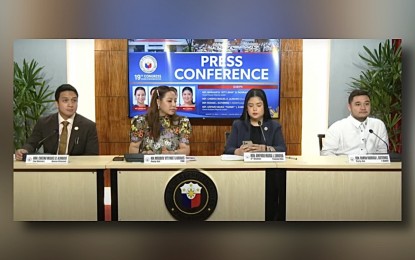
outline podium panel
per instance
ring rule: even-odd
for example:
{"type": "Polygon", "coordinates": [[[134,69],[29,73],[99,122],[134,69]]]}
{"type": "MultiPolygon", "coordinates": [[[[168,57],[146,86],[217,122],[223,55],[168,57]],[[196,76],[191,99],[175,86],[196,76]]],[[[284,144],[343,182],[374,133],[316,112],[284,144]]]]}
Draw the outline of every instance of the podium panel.
{"type": "MultiPolygon", "coordinates": [[[[200,171],[209,177],[214,183],[217,189],[218,197],[216,208],[207,221],[265,221],[265,170],[217,170],[209,169],[200,171]]],[[[181,171],[177,169],[173,170],[149,170],[142,169],[138,170],[123,170],[117,171],[118,185],[118,221],[175,221],[164,204],[164,194],[166,186],[170,179],[181,171]]]]}
{"type": "Polygon", "coordinates": [[[292,170],[287,171],[286,218],[287,221],[402,221],[401,196],[401,171],[361,170],[352,171],[342,170],[333,170],[329,171],[319,170],[292,170]]]}
{"type": "Polygon", "coordinates": [[[24,171],[14,172],[14,221],[42,221],[67,220],[86,221],[97,220],[97,171],[56,171],[34,171],[24,171]]]}
{"type": "MultiPolygon", "coordinates": [[[[223,161],[220,156],[200,156],[181,164],[156,164],[130,163],[123,161],[113,161],[113,156],[71,156],[68,164],[28,164],[21,161],[14,161],[14,220],[23,221],[50,221],[63,220],[88,221],[92,220],[151,221],[170,221],[176,219],[170,213],[174,207],[167,208],[164,199],[166,187],[173,177],[186,170],[195,170],[214,184],[215,206],[209,205],[205,209],[210,210],[205,219],[209,221],[263,221],[274,202],[267,203],[268,197],[266,175],[272,169],[286,172],[286,208],[285,221],[402,221],[402,162],[394,162],[387,164],[350,164],[345,156],[328,156],[288,158],[285,162],[274,162],[248,163],[241,161],[223,161]],[[104,201],[104,169],[110,170],[111,207],[108,213],[104,201]]],[[[181,192],[178,196],[183,195],[181,178],[179,185],[174,188],[181,192]]]]}
{"type": "Polygon", "coordinates": [[[15,221],[79,221],[104,220],[104,176],[103,172],[107,163],[112,160],[113,156],[69,156],[69,163],[44,163],[34,164],[21,161],[14,161],[13,200],[15,221]]]}

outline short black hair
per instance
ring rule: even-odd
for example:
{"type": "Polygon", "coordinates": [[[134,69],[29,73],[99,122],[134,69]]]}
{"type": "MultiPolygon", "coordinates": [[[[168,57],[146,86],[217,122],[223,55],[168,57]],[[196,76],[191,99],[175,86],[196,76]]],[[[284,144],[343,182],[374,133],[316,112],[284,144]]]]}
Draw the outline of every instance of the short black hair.
{"type": "Polygon", "coordinates": [[[78,93],[77,91],[72,85],[68,84],[63,84],[61,85],[56,89],[55,94],[55,101],[58,101],[60,96],[60,93],[64,91],[73,91],[76,95],[78,98],[78,93]]]}
{"type": "Polygon", "coordinates": [[[351,104],[354,97],[357,96],[368,96],[370,100],[370,96],[368,92],[364,90],[358,89],[356,89],[354,90],[350,93],[348,100],[348,103],[351,104]]]}

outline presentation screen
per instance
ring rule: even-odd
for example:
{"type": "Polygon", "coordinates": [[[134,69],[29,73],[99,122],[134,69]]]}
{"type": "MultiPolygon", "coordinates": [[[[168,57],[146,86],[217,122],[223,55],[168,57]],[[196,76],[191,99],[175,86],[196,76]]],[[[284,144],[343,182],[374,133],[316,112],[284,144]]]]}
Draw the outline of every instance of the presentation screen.
{"type": "Polygon", "coordinates": [[[243,110],[244,99],[247,92],[252,88],[260,88],[264,90],[267,96],[270,113],[273,118],[279,118],[280,76],[280,39],[129,39],[128,43],[129,117],[146,113],[150,103],[153,88],[162,85],[166,85],[177,89],[177,114],[192,118],[239,118],[243,110]]]}

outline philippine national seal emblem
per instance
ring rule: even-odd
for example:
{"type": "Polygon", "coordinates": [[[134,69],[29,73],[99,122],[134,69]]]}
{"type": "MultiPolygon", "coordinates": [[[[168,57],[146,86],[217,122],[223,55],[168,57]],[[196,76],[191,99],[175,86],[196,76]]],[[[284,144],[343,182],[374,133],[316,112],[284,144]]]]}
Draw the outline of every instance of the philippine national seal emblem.
{"type": "Polygon", "coordinates": [[[140,69],[145,73],[149,74],[154,72],[157,68],[157,60],[151,55],[145,55],[140,59],[139,64],[140,69]]]}
{"type": "Polygon", "coordinates": [[[173,217],[178,220],[204,220],[208,219],[215,209],[217,202],[217,190],[215,185],[209,177],[198,170],[194,169],[186,169],[175,175],[168,183],[165,190],[165,203],[168,210],[173,217]]]}

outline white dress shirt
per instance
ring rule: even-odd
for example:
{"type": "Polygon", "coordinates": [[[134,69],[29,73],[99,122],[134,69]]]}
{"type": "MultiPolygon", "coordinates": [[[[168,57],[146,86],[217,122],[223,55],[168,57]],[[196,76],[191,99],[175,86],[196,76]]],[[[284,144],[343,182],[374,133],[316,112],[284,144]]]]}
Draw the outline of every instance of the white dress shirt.
{"type": "Polygon", "coordinates": [[[381,120],[374,118],[367,118],[364,122],[360,122],[350,115],[349,116],[332,124],[327,131],[323,140],[323,147],[320,153],[322,155],[345,155],[366,154],[387,153],[388,143],[388,137],[385,125],[381,120]],[[373,133],[368,132],[372,128],[373,133]],[[376,135],[380,137],[379,139],[376,135]]]}

